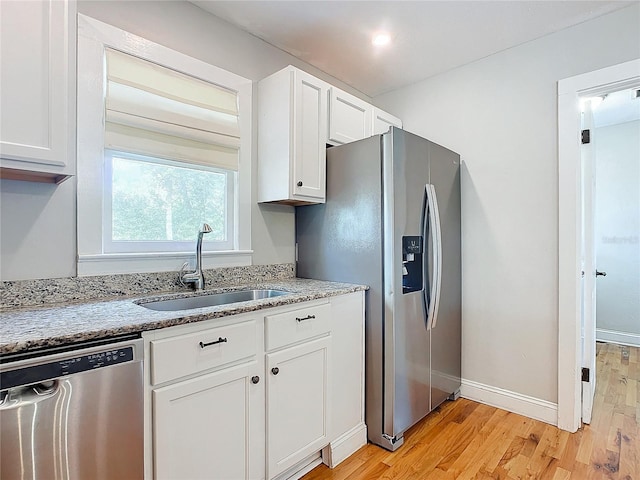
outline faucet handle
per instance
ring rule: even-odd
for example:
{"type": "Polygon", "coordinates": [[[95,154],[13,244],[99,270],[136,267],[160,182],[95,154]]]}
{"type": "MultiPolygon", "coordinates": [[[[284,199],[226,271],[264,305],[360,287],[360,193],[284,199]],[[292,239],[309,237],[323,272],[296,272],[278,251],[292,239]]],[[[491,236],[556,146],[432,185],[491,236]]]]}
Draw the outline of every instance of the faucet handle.
{"type": "Polygon", "coordinates": [[[189,266],[189,262],[187,261],[188,262],[184,262],[179,272],[179,281],[182,286],[186,286],[186,285],[183,280],[183,278],[185,274],[185,269],[189,266]]]}

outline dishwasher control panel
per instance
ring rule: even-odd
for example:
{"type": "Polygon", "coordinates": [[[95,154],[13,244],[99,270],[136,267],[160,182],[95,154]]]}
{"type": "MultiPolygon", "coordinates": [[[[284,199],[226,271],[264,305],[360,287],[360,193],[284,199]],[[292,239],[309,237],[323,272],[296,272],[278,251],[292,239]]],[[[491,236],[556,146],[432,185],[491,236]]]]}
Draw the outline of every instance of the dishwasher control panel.
{"type": "Polygon", "coordinates": [[[37,383],[108,366],[134,361],[134,353],[132,345],[103,350],[82,355],[70,356],[56,361],[18,368],[0,372],[0,391],[17,386],[37,383]]]}

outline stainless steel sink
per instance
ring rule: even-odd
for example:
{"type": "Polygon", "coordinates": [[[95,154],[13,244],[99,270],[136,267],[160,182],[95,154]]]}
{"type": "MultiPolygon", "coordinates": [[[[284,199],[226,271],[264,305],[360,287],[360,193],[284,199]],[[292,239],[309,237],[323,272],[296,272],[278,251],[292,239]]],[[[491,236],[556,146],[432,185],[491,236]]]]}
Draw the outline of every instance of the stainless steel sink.
{"type": "Polygon", "coordinates": [[[216,294],[212,294],[166,300],[162,300],[145,303],[140,303],[139,305],[148,309],[159,311],[175,311],[222,305],[274,297],[285,295],[291,293],[279,290],[257,289],[253,290],[245,290],[216,294]]]}

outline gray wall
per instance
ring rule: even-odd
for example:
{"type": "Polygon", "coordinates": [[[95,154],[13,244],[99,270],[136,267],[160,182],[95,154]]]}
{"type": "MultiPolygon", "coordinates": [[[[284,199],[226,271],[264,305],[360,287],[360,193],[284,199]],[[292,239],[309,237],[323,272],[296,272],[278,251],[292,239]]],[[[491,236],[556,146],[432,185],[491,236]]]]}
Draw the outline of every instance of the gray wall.
{"type": "Polygon", "coordinates": [[[0,280],[10,280],[41,278],[53,278],[74,276],[76,269],[76,248],[75,179],[68,179],[59,186],[47,184],[5,180],[0,180],[0,280]]]}
{"type": "MultiPolygon", "coordinates": [[[[256,81],[290,64],[294,65],[368,101],[368,97],[307,64],[187,2],[143,1],[81,1],[77,2],[79,12],[250,79],[256,81]]],[[[66,277],[75,275],[76,251],[75,179],[70,179],[58,187],[0,180],[0,279],[7,280],[66,277]]],[[[294,207],[271,205],[260,206],[255,203],[257,182],[252,181],[252,243],[254,264],[287,263],[294,261],[294,207]]],[[[254,146],[252,170],[255,176],[257,157],[257,124],[254,124],[254,146]]],[[[256,106],[256,89],[254,85],[254,110],[256,106]]]]}
{"type": "Polygon", "coordinates": [[[635,4],[619,11],[510,49],[399,90],[374,98],[374,103],[401,118],[406,129],[430,139],[460,153],[464,162],[462,182],[463,242],[463,377],[468,380],[557,403],[558,327],[558,227],[557,80],[640,57],[640,5],[635,4]]]}
{"type": "Polygon", "coordinates": [[[595,245],[598,270],[607,271],[607,276],[598,278],[596,294],[596,327],[601,329],[635,335],[640,345],[640,139],[640,120],[597,128],[594,133],[596,172],[596,188],[595,245]]]}

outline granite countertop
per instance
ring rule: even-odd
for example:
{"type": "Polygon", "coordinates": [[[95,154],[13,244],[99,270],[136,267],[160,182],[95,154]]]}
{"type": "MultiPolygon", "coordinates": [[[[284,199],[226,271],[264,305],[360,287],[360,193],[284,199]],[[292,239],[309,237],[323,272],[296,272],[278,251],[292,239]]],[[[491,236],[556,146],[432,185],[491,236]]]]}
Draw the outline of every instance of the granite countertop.
{"type": "Polygon", "coordinates": [[[273,307],[291,304],[364,290],[367,286],[294,278],[276,280],[222,288],[205,289],[204,294],[220,293],[251,288],[284,290],[292,293],[287,295],[225,305],[178,311],[156,311],[141,307],[139,303],[198,295],[193,292],[159,294],[104,300],[60,303],[40,306],[8,308],[0,312],[0,355],[28,352],[50,347],[112,337],[212,319],[273,307]]]}

